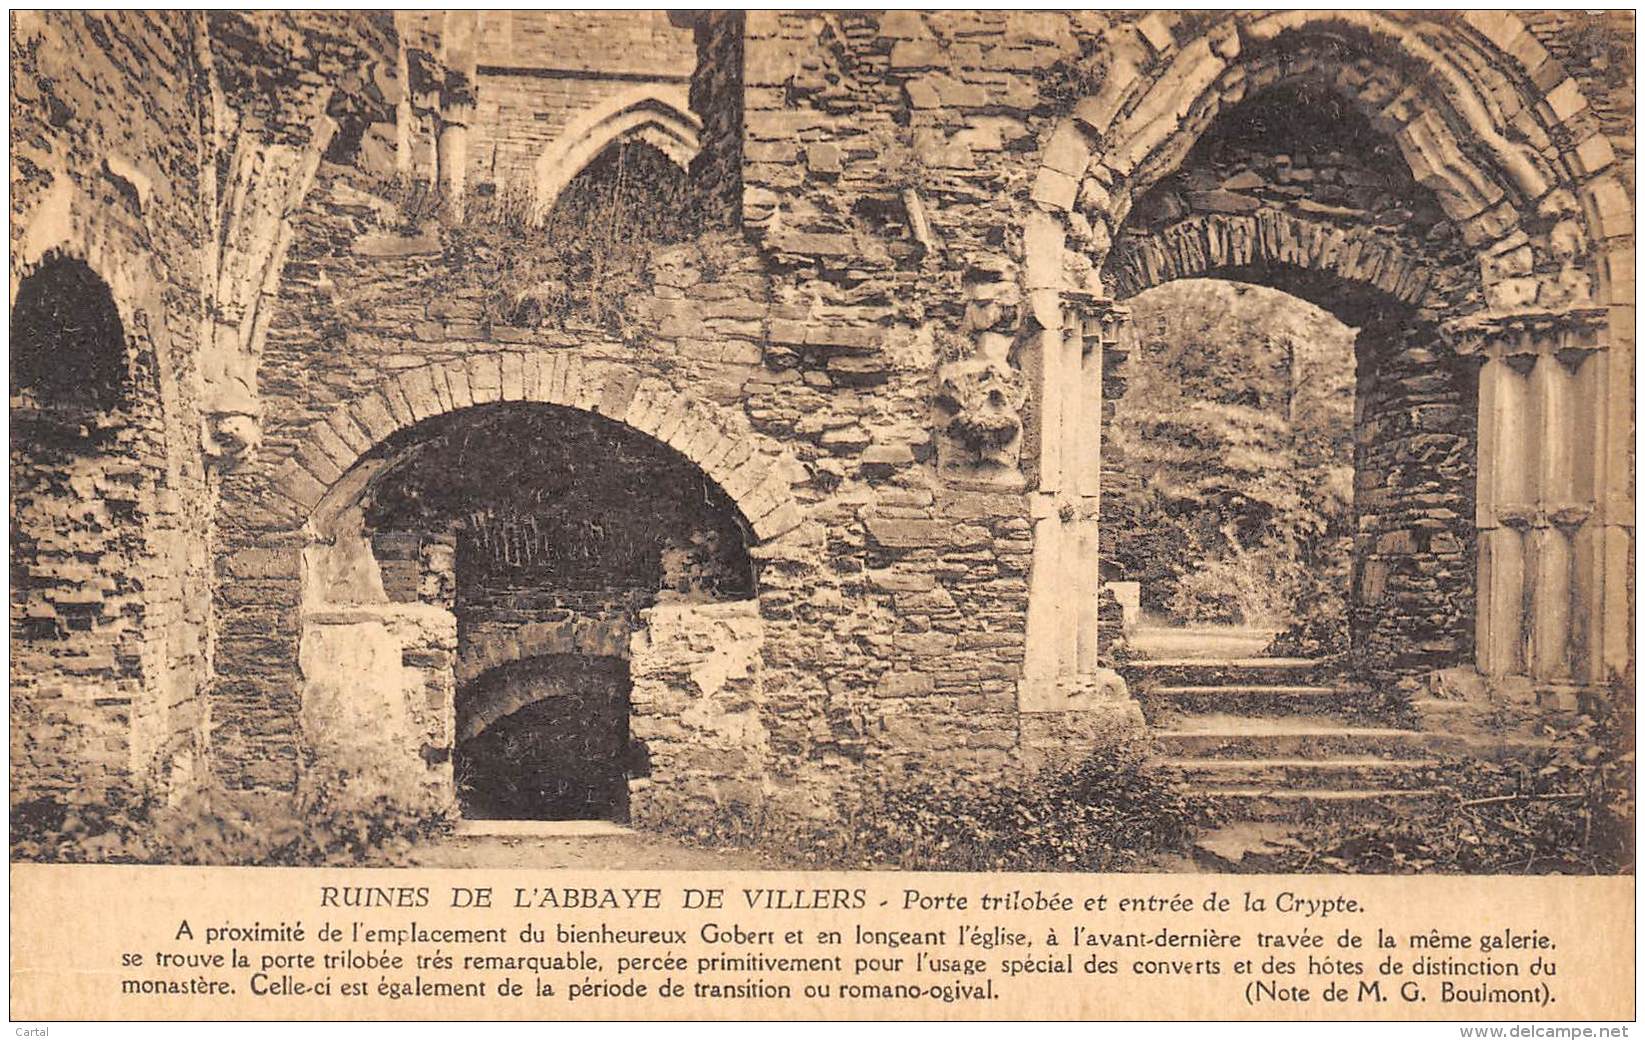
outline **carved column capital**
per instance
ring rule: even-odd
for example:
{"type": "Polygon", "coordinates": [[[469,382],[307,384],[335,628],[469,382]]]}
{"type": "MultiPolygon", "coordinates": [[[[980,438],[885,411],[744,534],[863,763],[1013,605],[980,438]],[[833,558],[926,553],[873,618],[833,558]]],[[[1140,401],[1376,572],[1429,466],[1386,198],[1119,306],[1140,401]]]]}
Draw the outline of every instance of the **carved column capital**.
{"type": "Polygon", "coordinates": [[[1080,328],[1084,346],[1088,349],[1101,345],[1105,350],[1119,345],[1123,329],[1130,322],[1131,312],[1128,306],[1117,303],[1111,298],[1084,291],[1065,291],[1063,295],[1067,325],[1080,328]]]}
{"type": "Polygon", "coordinates": [[[1459,355],[1474,357],[1511,357],[1592,352],[1604,349],[1609,317],[1607,309],[1601,306],[1548,311],[1529,311],[1471,316],[1448,323],[1444,330],[1459,355]]]}

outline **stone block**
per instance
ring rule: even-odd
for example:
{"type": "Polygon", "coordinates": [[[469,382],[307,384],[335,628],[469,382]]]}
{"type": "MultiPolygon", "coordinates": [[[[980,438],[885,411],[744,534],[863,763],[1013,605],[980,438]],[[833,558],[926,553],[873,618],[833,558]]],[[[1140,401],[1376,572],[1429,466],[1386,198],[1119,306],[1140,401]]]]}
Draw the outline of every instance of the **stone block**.
{"type": "Polygon", "coordinates": [[[866,466],[884,466],[893,467],[911,464],[916,460],[912,450],[907,444],[897,443],[892,444],[876,443],[868,446],[860,455],[860,462],[866,466]]]}
{"type": "Polygon", "coordinates": [[[934,39],[903,39],[897,41],[892,47],[889,60],[891,71],[898,72],[936,68],[944,64],[942,48],[934,39]]]}
{"type": "Polygon", "coordinates": [[[1080,184],[1077,178],[1049,168],[1041,168],[1031,191],[1031,198],[1035,201],[1065,211],[1071,210],[1080,184]]]}
{"type": "Polygon", "coordinates": [[[433,370],[427,366],[403,372],[398,379],[402,393],[407,403],[414,421],[419,421],[442,413],[444,409],[433,385],[433,370]]]}
{"type": "Polygon", "coordinates": [[[490,353],[481,353],[468,358],[467,373],[469,385],[475,405],[492,403],[500,400],[502,392],[502,379],[498,356],[490,353]]]}
{"type": "Polygon", "coordinates": [[[350,411],[355,422],[369,437],[373,445],[379,443],[390,435],[398,428],[385,399],[378,393],[371,393],[358,400],[350,411]]]}
{"type": "Polygon", "coordinates": [[[1191,208],[1202,212],[1230,214],[1245,214],[1254,213],[1262,207],[1262,202],[1257,197],[1222,189],[1205,190],[1186,193],[1191,208]]]}
{"type": "Polygon", "coordinates": [[[1074,178],[1082,177],[1090,160],[1090,146],[1083,133],[1072,121],[1062,121],[1053,133],[1044,150],[1041,160],[1043,166],[1074,178]]]}
{"type": "Polygon", "coordinates": [[[307,510],[313,509],[324,495],[325,487],[297,462],[294,460],[287,463],[285,468],[274,479],[274,486],[282,494],[295,503],[307,510]]]}
{"type": "Polygon", "coordinates": [[[519,401],[525,398],[524,357],[516,352],[508,351],[498,354],[500,376],[499,385],[500,400],[519,401]]]}
{"type": "Polygon", "coordinates": [[[931,694],[935,687],[935,682],[931,674],[909,671],[895,671],[885,674],[876,685],[876,692],[880,697],[895,698],[923,696],[931,694]]]}
{"type": "Polygon", "coordinates": [[[889,548],[941,547],[948,544],[948,524],[942,521],[905,518],[894,518],[871,515],[864,518],[864,523],[871,538],[880,545],[889,548]]]}

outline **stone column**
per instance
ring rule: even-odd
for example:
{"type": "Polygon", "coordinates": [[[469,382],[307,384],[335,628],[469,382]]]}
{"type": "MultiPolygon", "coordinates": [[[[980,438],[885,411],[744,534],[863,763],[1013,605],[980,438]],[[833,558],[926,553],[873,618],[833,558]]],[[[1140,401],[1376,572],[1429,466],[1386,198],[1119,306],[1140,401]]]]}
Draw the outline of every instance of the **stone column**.
{"type": "Polygon", "coordinates": [[[1128,313],[1106,299],[1083,293],[1063,292],[1060,309],[1051,314],[1055,328],[1040,328],[1035,339],[1038,434],[1038,488],[1029,495],[1035,530],[1025,668],[1019,706],[1025,712],[1094,711],[1119,718],[1126,725],[1141,725],[1140,711],[1128,697],[1120,677],[1098,665],[1099,525],[1104,348],[1116,342],[1128,313]]]}
{"type": "Polygon", "coordinates": [[[440,185],[454,218],[461,219],[468,161],[468,134],[476,110],[475,87],[480,14],[473,11],[448,11],[445,15],[441,60],[446,71],[440,97],[440,127],[437,145],[437,161],[440,185]]]}
{"type": "Polygon", "coordinates": [[[1604,618],[1608,588],[1628,578],[1605,561],[1602,510],[1606,411],[1602,375],[1606,313],[1602,308],[1525,313],[1475,320],[1460,329],[1459,351],[1480,357],[1478,494],[1479,562],[1477,621],[1477,666],[1487,678],[1527,677],[1539,691],[1595,685],[1605,680],[1604,618]]]}

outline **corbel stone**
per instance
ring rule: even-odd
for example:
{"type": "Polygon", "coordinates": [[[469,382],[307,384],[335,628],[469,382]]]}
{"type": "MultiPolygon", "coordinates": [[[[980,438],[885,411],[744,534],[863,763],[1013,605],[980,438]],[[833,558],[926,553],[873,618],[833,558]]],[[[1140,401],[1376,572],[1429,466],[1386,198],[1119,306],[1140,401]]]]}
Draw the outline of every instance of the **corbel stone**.
{"type": "Polygon", "coordinates": [[[1010,353],[1023,322],[1020,294],[1009,262],[984,259],[974,263],[965,276],[966,307],[962,336],[967,342],[967,354],[941,366],[936,374],[932,397],[939,472],[951,480],[994,488],[1021,489],[1024,479],[1019,467],[1023,428],[1021,413],[1028,394],[1022,375],[1011,362],[1010,353]]]}
{"type": "Polygon", "coordinates": [[[229,165],[229,176],[214,223],[214,237],[206,288],[206,328],[200,364],[202,383],[202,448],[209,462],[220,470],[230,470],[254,451],[260,441],[260,409],[257,384],[257,368],[292,231],[290,221],[311,188],[323,154],[337,128],[329,116],[318,114],[310,121],[304,143],[272,142],[248,130],[239,133],[229,165]]]}

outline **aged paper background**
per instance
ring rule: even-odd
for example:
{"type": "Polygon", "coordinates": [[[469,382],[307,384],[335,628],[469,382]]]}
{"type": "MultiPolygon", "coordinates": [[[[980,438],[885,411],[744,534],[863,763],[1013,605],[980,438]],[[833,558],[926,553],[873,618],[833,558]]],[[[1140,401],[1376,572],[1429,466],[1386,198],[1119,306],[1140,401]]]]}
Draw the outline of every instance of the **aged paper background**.
{"type": "Polygon", "coordinates": [[[13,871],[11,1012],[14,1019],[279,1018],[1068,1019],[1631,1020],[1634,1016],[1634,908],[1632,879],[938,875],[915,873],[351,871],[19,866],[13,871]],[[365,910],[323,906],[327,886],[426,890],[427,907],[365,910]],[[1224,938],[1217,948],[1075,946],[1076,926],[1085,936],[1128,933],[1224,938]],[[367,941],[364,929],[412,929],[503,929],[502,939],[367,941]],[[232,995],[130,994],[127,980],[226,983],[232,995]],[[1423,973],[1422,958],[1518,966],[1515,976],[1423,973]],[[749,910],[747,899],[855,903],[859,890],[864,907],[844,910],[749,910]],[[208,937],[208,929],[303,929],[304,942],[208,937]],[[400,968],[326,968],[324,954],[400,956],[400,968]],[[417,989],[418,983],[484,985],[466,996],[389,996],[386,985],[417,989]],[[1014,895],[1074,910],[981,911],[983,897],[1014,895]],[[466,957],[544,958],[542,968],[464,968],[466,957]],[[512,906],[609,898],[623,911],[512,906]],[[1463,993],[1482,987],[1522,990],[1518,997],[1462,1000],[1446,984],[1463,993]],[[221,966],[156,967],[161,954],[222,960],[221,966]],[[782,997],[707,997],[698,985],[745,988],[782,997]],[[617,930],[682,933],[645,942],[613,942],[617,930]],[[938,991],[936,996],[861,996],[898,985],[938,991]],[[772,959],[764,969],[702,963],[716,957],[772,959]],[[622,996],[572,995],[578,985],[628,988],[622,996]],[[1117,911],[1120,901],[1151,898],[1165,910],[1117,911]],[[840,964],[775,967],[777,959],[831,959],[840,964]],[[498,993],[505,979],[523,986],[517,997],[498,993]],[[1217,896],[1230,900],[1229,911],[1204,910],[1217,896]],[[842,943],[818,943],[824,930],[838,930],[842,943]],[[1243,911],[1248,899],[1267,901],[1268,911],[1243,911]],[[661,960],[621,969],[623,957],[661,960]],[[914,933],[893,948],[883,934],[914,933]],[[1422,939],[1454,945],[1412,950],[1422,939]],[[984,945],[1020,933],[1019,944],[984,945]],[[330,994],[294,993],[327,984],[330,994]],[[1108,911],[1085,909],[1103,897],[1108,911]],[[320,941],[328,926],[341,938],[320,941]]]}
{"type": "Polygon", "coordinates": [[[10,27],[10,1011],[13,1019],[838,1019],[1625,1020],[1635,1017],[1634,17],[1627,11],[219,11],[15,11],[10,27]]]}

